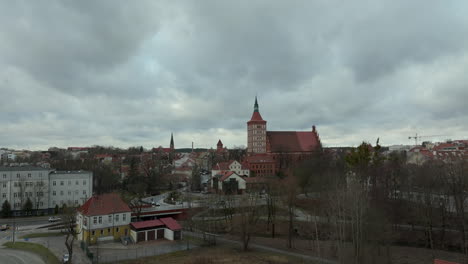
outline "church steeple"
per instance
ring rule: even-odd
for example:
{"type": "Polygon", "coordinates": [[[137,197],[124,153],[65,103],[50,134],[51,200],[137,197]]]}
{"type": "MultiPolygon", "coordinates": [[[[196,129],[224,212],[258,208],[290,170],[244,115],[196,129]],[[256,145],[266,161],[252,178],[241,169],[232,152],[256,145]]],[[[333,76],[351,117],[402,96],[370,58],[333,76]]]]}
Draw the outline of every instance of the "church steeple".
{"type": "Polygon", "coordinates": [[[259,112],[259,108],[257,100],[257,96],[255,96],[254,111],[255,112],[259,112]]]}
{"type": "Polygon", "coordinates": [[[172,150],[174,150],[174,146],[173,133],[171,133],[170,148],[172,150]]]}

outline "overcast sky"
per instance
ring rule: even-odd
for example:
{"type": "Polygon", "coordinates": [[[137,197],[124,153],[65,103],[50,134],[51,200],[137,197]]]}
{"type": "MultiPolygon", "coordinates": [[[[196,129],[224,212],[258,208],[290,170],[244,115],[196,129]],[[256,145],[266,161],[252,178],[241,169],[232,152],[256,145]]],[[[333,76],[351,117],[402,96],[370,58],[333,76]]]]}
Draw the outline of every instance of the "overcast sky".
{"type": "Polygon", "coordinates": [[[311,130],[312,125],[316,125],[325,146],[355,146],[364,140],[374,142],[379,137],[382,144],[411,144],[410,135],[442,135],[429,139],[436,140],[468,138],[468,1],[393,0],[381,1],[309,0],[273,1],[250,0],[156,1],[76,0],[22,1],[0,0],[0,147],[35,149],[46,149],[51,146],[59,147],[101,145],[123,147],[142,145],[146,148],[168,145],[173,131],[176,147],[190,147],[193,140],[195,147],[215,147],[219,138],[229,147],[246,145],[246,123],[251,117],[255,95],[259,95],[260,113],[267,122],[268,130],[311,130]]]}

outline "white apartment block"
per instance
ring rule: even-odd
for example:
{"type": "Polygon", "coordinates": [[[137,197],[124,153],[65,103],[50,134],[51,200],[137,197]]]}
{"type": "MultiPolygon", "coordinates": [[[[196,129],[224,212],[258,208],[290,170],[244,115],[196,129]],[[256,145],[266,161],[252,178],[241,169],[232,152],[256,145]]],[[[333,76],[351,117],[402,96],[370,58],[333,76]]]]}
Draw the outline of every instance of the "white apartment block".
{"type": "Polygon", "coordinates": [[[86,202],[92,195],[93,173],[88,171],[52,171],[49,175],[49,184],[50,188],[49,199],[49,208],[54,208],[57,204],[60,208],[64,203],[68,206],[79,206],[86,202]]]}
{"type": "Polygon", "coordinates": [[[12,211],[16,215],[22,215],[21,210],[28,199],[32,201],[33,212],[51,213],[57,204],[60,208],[64,203],[68,206],[77,206],[83,204],[92,194],[92,188],[93,176],[92,172],[78,171],[56,171],[51,169],[33,166],[23,166],[21,167],[0,167],[0,207],[6,200],[10,203],[12,211]]]}

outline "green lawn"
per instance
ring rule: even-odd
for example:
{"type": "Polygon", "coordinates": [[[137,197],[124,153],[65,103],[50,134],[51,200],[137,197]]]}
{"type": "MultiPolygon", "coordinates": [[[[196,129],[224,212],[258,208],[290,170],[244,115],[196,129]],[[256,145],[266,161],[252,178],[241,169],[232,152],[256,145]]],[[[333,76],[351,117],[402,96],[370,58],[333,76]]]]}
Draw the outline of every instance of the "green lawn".
{"type": "Polygon", "coordinates": [[[48,249],[41,245],[33,243],[19,242],[8,242],[4,244],[4,246],[11,249],[14,249],[26,251],[39,255],[46,263],[55,264],[60,264],[60,262],[58,258],[48,249]]]}
{"type": "Polygon", "coordinates": [[[212,264],[216,263],[233,264],[280,264],[295,263],[299,264],[306,263],[310,263],[297,258],[269,252],[251,250],[246,252],[240,250],[238,246],[229,246],[225,245],[221,246],[220,245],[212,247],[202,247],[193,249],[189,251],[180,251],[157,256],[119,262],[121,264],[150,264],[154,263],[177,264],[212,264]]]}
{"type": "Polygon", "coordinates": [[[31,238],[46,237],[50,237],[63,236],[64,234],[60,232],[48,232],[44,233],[34,233],[21,236],[19,238],[23,239],[24,238],[31,238]]]}

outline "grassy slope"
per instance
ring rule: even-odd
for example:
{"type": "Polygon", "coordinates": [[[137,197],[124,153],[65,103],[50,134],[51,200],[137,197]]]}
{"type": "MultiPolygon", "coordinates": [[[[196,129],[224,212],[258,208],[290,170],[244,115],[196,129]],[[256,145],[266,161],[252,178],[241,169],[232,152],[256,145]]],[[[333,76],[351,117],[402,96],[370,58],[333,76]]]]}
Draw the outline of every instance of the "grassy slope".
{"type": "Polygon", "coordinates": [[[33,243],[19,242],[14,243],[10,242],[6,242],[4,246],[11,249],[14,249],[26,251],[39,255],[46,263],[55,264],[60,264],[60,262],[58,258],[48,249],[41,245],[33,243]]]}
{"type": "Polygon", "coordinates": [[[33,238],[44,237],[48,237],[63,236],[64,234],[60,232],[51,232],[47,233],[35,233],[24,235],[20,237],[21,239],[26,238],[33,238]]]}
{"type": "Polygon", "coordinates": [[[307,263],[299,259],[278,254],[269,253],[258,251],[252,251],[244,252],[236,248],[225,246],[218,246],[214,247],[203,247],[187,251],[181,251],[162,255],[153,257],[143,258],[135,260],[120,262],[122,264],[149,264],[154,263],[177,264],[209,264],[213,263],[236,264],[240,264],[244,263],[249,264],[266,264],[301,263],[307,263]]]}

